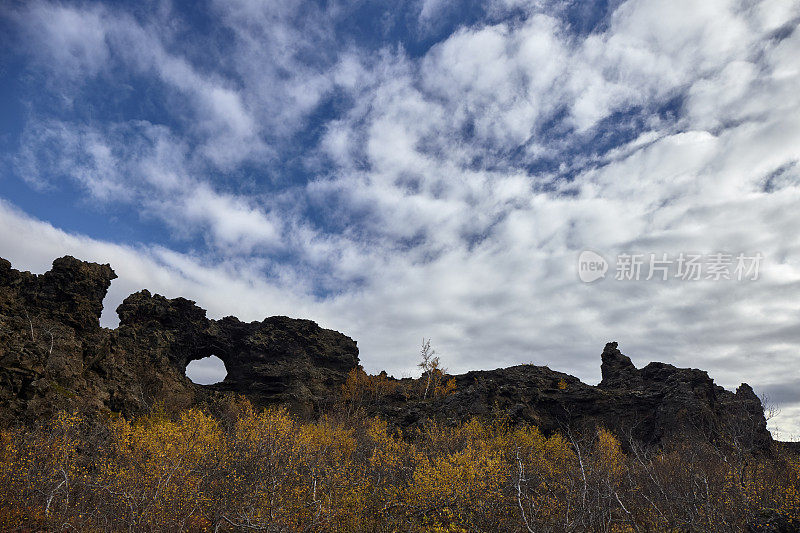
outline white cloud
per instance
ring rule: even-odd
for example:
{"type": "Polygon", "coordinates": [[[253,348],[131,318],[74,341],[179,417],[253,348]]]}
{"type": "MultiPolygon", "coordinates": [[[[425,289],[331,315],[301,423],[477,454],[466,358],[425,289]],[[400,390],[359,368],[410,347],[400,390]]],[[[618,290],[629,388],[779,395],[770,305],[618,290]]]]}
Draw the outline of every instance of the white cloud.
{"type": "Polygon", "coordinates": [[[297,316],[310,316],[308,307],[311,299],[306,295],[271,284],[258,272],[233,261],[212,266],[206,264],[201,258],[177,253],[158,247],[131,247],[92,239],[60,230],[45,222],[31,218],[4,201],[0,201],[0,225],[5,229],[0,236],[0,256],[10,260],[15,268],[41,273],[49,270],[52,259],[68,254],[85,260],[111,264],[120,279],[113,281],[101,322],[108,327],[117,324],[115,309],[122,299],[133,292],[146,288],[171,298],[182,296],[196,300],[215,318],[235,314],[244,320],[259,320],[271,315],[286,314],[297,316]]]}
{"type": "Polygon", "coordinates": [[[80,12],[65,6],[43,2],[32,2],[25,11],[14,13],[15,17],[25,31],[25,35],[32,47],[34,42],[40,59],[55,67],[62,75],[75,79],[94,75],[104,69],[109,59],[110,53],[106,39],[107,32],[103,18],[102,10],[90,9],[80,12]]]}
{"type": "Polygon", "coordinates": [[[75,126],[55,121],[45,123],[31,122],[23,134],[20,152],[16,159],[17,171],[39,187],[60,187],[63,179],[70,179],[87,191],[93,201],[104,203],[134,203],[139,205],[143,215],[158,218],[171,228],[180,239],[207,232],[209,244],[233,254],[250,253],[256,245],[269,250],[280,245],[282,239],[278,222],[271,219],[266,207],[244,197],[217,191],[209,183],[192,177],[197,168],[188,157],[184,143],[169,129],[142,121],[98,126],[75,126]]]}
{"type": "Polygon", "coordinates": [[[113,77],[114,67],[120,65],[146,75],[153,71],[166,86],[187,98],[196,115],[188,123],[205,141],[199,148],[209,160],[220,167],[229,169],[234,165],[268,152],[256,123],[256,118],[243,101],[240,93],[216,76],[203,74],[184,57],[168,52],[165,39],[170,32],[156,21],[144,26],[130,16],[99,7],[77,7],[57,6],[43,2],[34,2],[28,8],[16,13],[16,17],[28,40],[27,44],[42,62],[60,76],[76,82],[103,73],[113,77]]]}
{"type": "Polygon", "coordinates": [[[254,246],[274,247],[279,245],[281,240],[279,229],[259,207],[250,205],[244,199],[216,193],[206,186],[201,185],[185,197],[180,210],[186,219],[181,221],[180,225],[196,223],[207,224],[215,241],[231,248],[237,253],[246,253],[251,251],[254,246]]]}
{"type": "MultiPolygon", "coordinates": [[[[270,135],[289,136],[301,127],[308,113],[312,112],[326,93],[331,90],[336,76],[333,72],[338,62],[338,50],[332,30],[333,16],[314,4],[292,0],[285,2],[257,2],[250,0],[212,1],[214,11],[219,15],[222,24],[233,32],[235,40],[231,57],[231,65],[241,81],[245,102],[270,135]]],[[[338,76],[347,75],[347,65],[344,72],[340,71],[338,76]]],[[[351,70],[350,76],[358,74],[351,70]]],[[[349,68],[358,68],[351,64],[349,68]]]]}

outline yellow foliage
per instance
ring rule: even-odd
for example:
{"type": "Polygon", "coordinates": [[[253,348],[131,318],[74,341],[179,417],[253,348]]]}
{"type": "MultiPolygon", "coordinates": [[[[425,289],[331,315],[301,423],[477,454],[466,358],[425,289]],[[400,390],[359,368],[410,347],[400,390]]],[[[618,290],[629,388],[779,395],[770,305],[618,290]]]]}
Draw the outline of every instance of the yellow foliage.
{"type": "Polygon", "coordinates": [[[604,468],[610,480],[616,481],[623,474],[625,467],[624,460],[625,458],[619,440],[609,431],[603,428],[598,429],[595,455],[604,468]]]}
{"type": "MultiPolygon", "coordinates": [[[[285,408],[257,409],[245,401],[230,403],[223,417],[193,408],[170,418],[162,408],[132,421],[117,416],[100,421],[65,412],[34,428],[0,430],[0,530],[171,531],[231,531],[252,529],[290,531],[593,531],[712,531],[721,523],[729,530],[740,530],[762,510],[776,512],[795,525],[800,521],[800,461],[762,460],[739,464],[718,450],[685,444],[667,449],[626,453],[615,435],[601,427],[593,432],[545,435],[535,427],[510,427],[502,421],[473,420],[462,424],[428,423],[414,432],[402,433],[381,419],[340,416],[305,422],[295,419],[285,408]]],[[[363,374],[353,374],[351,385],[365,385],[363,374]]],[[[368,394],[375,394],[375,382],[366,379],[368,394]]]]}
{"type": "Polygon", "coordinates": [[[442,383],[437,385],[434,390],[434,397],[443,397],[449,395],[457,389],[455,378],[451,378],[445,382],[442,378],[442,383]]]}
{"type": "Polygon", "coordinates": [[[384,372],[376,376],[367,374],[359,365],[358,367],[351,369],[345,382],[342,386],[342,399],[346,402],[360,404],[369,401],[378,401],[385,396],[389,394],[400,390],[400,386],[397,382],[391,381],[384,372]]]}

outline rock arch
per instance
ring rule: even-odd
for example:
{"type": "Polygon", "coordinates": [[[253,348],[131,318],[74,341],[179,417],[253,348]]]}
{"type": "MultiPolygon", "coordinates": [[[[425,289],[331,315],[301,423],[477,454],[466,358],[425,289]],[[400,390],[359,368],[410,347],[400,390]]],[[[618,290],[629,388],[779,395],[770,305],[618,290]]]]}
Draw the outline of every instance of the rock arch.
{"type": "Polygon", "coordinates": [[[118,338],[127,351],[155,352],[171,364],[174,371],[182,375],[190,362],[214,355],[222,360],[227,370],[225,381],[209,386],[215,390],[244,394],[258,403],[267,404],[281,402],[296,406],[303,411],[315,408],[338,384],[343,382],[348,371],[358,365],[358,349],[354,340],[336,331],[321,328],[313,321],[279,316],[269,317],[259,322],[244,323],[231,316],[218,320],[208,319],[205,311],[190,300],[182,298],[169,299],[143,290],[127,297],[117,309],[120,319],[118,338]]]}

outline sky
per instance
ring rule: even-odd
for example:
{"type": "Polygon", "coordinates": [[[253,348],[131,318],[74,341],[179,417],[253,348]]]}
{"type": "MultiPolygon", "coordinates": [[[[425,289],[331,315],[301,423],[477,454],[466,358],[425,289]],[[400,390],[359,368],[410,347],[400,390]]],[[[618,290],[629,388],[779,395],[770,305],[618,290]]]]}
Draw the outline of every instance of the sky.
{"type": "Polygon", "coordinates": [[[428,338],[451,373],[531,363],[570,373],[593,385],[600,380],[600,352],[612,339],[639,366],[655,361],[702,369],[729,390],[746,381],[781,409],[769,427],[781,439],[800,439],[800,30],[800,0],[611,0],[607,1],[515,0],[279,1],[237,0],[96,2],[0,1],[0,254],[18,268],[42,273],[62,254],[112,265],[118,275],[105,302],[102,325],[116,327],[115,309],[125,296],[140,289],[193,299],[213,318],[234,315],[247,322],[274,315],[308,318],[357,339],[366,371],[414,376],[421,341],[428,338]]]}

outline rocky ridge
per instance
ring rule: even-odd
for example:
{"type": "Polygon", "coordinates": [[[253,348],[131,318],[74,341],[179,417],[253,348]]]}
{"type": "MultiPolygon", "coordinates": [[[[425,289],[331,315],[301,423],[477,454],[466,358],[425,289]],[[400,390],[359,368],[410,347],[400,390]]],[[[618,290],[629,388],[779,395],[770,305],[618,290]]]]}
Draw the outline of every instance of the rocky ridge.
{"type": "Polygon", "coordinates": [[[245,395],[258,404],[284,403],[300,414],[311,414],[343,383],[349,369],[358,364],[358,350],[354,340],[337,332],[321,328],[313,321],[271,316],[260,322],[244,323],[233,317],[213,320],[192,301],[182,298],[168,299],[145,290],[132,294],[117,308],[121,324],[114,330],[99,327],[103,299],[115,275],[110,266],[84,262],[68,256],[54,261],[52,270],[40,276],[12,269],[9,262],[0,258],[0,425],[19,420],[34,420],[63,408],[80,407],[136,415],[161,402],[173,410],[197,404],[228,391],[245,395]],[[212,388],[195,385],[184,375],[187,363],[214,354],[225,363],[228,374],[224,382],[212,388]]]}
{"type": "Polygon", "coordinates": [[[398,422],[403,427],[415,426],[432,417],[454,423],[466,421],[475,416],[505,417],[511,424],[522,423],[535,424],[546,433],[580,431],[588,426],[600,425],[611,428],[625,440],[654,444],[673,439],[698,438],[712,442],[737,440],[750,449],[767,449],[772,441],[766,423],[761,402],[749,385],[741,384],[735,393],[718,386],[703,370],[680,368],[656,362],[639,369],[619,350],[617,342],[609,342],[602,351],[602,382],[597,386],[591,386],[570,375],[552,370],[546,366],[522,365],[487,371],[474,371],[454,377],[457,388],[445,397],[423,400],[408,400],[397,393],[368,408],[373,413],[398,422]]]}
{"type": "MultiPolygon", "coordinates": [[[[102,302],[115,275],[110,265],[87,263],[68,256],[56,259],[50,272],[40,275],[14,270],[9,262],[0,258],[0,424],[6,425],[23,420],[33,420],[64,408],[79,407],[134,416],[161,402],[174,409],[200,404],[216,396],[237,392],[259,405],[284,404],[300,415],[313,416],[336,399],[349,371],[359,365],[357,342],[340,333],[320,327],[312,321],[279,316],[245,324],[232,316],[212,321],[196,303],[183,298],[168,299],[145,290],[132,294],[117,308],[121,324],[114,330],[99,327],[102,302]],[[195,385],[184,375],[187,363],[213,354],[224,361],[228,374],[223,383],[211,386],[195,385]]],[[[401,427],[414,427],[431,418],[454,424],[476,416],[501,416],[513,423],[536,423],[544,432],[567,431],[598,423],[647,444],[690,434],[713,440],[732,435],[758,449],[771,443],[760,401],[746,383],[734,393],[717,386],[702,370],[677,368],[663,363],[652,363],[638,370],[612,341],[602,352],[602,382],[597,386],[586,385],[574,377],[541,366],[523,365],[489,371],[475,371],[454,377],[456,389],[444,397],[420,399],[393,393],[363,406],[369,413],[382,416],[401,427]]]]}

